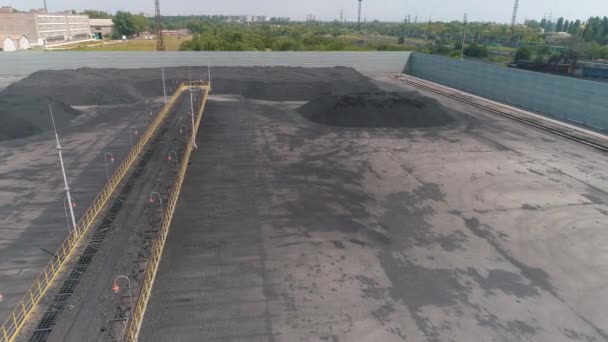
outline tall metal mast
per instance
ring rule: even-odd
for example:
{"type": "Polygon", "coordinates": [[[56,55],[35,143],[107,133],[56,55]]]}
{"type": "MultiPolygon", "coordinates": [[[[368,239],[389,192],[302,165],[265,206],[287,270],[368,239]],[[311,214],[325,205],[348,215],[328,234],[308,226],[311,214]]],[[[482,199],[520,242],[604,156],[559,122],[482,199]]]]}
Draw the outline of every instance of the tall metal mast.
{"type": "Polygon", "coordinates": [[[160,7],[159,0],[155,0],[155,17],[156,25],[157,47],[157,51],[165,51],[164,38],[163,40],[162,30],[162,26],[160,16],[160,7]]]}
{"type": "Polygon", "coordinates": [[[513,35],[514,33],[515,26],[516,22],[518,9],[519,5],[519,0],[515,0],[513,9],[511,23],[510,30],[510,34],[513,35]]]}
{"type": "Polygon", "coordinates": [[[362,5],[362,1],[364,0],[358,0],[358,29],[361,30],[361,19],[362,5]]]}

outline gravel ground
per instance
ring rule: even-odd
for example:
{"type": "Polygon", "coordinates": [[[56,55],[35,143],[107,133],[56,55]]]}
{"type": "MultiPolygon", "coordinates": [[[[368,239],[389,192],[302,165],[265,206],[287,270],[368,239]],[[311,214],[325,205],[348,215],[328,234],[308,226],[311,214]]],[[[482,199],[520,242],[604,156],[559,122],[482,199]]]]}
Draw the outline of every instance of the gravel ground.
{"type": "MultiPolygon", "coordinates": [[[[310,122],[296,111],[303,102],[258,101],[236,96],[212,96],[199,135],[201,142],[187,175],[140,337],[144,341],[598,341],[607,340],[608,257],[606,223],[608,216],[608,181],[603,170],[608,169],[607,155],[581,145],[453,101],[437,98],[452,111],[455,121],[436,129],[383,129],[339,128],[310,122]]],[[[387,91],[412,91],[407,87],[381,78],[379,86],[387,91]]]]}

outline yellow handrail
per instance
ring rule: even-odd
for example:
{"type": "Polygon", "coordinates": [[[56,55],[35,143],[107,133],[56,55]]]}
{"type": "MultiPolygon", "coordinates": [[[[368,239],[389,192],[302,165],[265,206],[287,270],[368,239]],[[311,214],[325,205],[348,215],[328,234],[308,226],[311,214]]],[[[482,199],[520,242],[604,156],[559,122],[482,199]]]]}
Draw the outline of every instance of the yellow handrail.
{"type": "MultiPolygon", "coordinates": [[[[133,316],[129,323],[126,333],[126,341],[137,341],[138,336],[143,320],[156,275],[161,259],[163,250],[169,231],[173,215],[181,189],[182,184],[185,177],[192,149],[191,144],[186,144],[183,157],[181,163],[171,194],[169,198],[159,230],[159,237],[153,244],[151,248],[151,255],[145,270],[144,276],[133,312],[133,316]]],[[[194,128],[195,136],[200,124],[210,88],[210,84],[206,82],[201,83],[192,83],[191,86],[203,89],[204,93],[201,105],[196,117],[194,128]]]]}
{"type": "MultiPolygon", "coordinates": [[[[169,102],[164,106],[137,143],[116,170],[110,179],[91,204],[77,224],[74,230],[67,237],[60,246],[54,256],[44,268],[33,284],[14,308],[0,328],[0,342],[13,342],[29,316],[37,304],[49,289],[51,284],[81,239],[93,225],[120,183],[142,151],[166,119],[169,111],[174,105],[176,100],[184,90],[189,88],[183,82],[176,90],[175,94],[169,102]]],[[[193,86],[199,85],[192,83],[193,86]]]]}

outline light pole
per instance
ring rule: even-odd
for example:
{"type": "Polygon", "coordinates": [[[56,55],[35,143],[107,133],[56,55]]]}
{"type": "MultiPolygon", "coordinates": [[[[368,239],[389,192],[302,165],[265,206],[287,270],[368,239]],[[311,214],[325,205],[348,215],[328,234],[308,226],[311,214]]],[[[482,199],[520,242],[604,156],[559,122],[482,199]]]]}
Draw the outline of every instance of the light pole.
{"type": "MultiPolygon", "coordinates": [[[[66,173],[62,155],[62,149],[60,145],[53,114],[52,108],[50,103],[48,104],[53,128],[56,140],[56,148],[58,152],[64,183],[64,189],[66,193],[66,197],[68,201],[68,203],[72,203],[72,201],[70,193],[70,189],[68,185],[66,173]]],[[[76,222],[74,212],[72,206],[69,206],[70,210],[69,209],[73,228],[76,233],[76,222]]]]}
{"type": "Polygon", "coordinates": [[[162,78],[163,87],[164,103],[166,107],[167,105],[167,96],[166,89],[165,78],[164,67],[161,66],[161,70],[162,78]]]}
{"type": "Polygon", "coordinates": [[[138,131],[136,127],[130,127],[129,131],[130,137],[130,141],[131,149],[133,149],[133,135],[138,136],[138,131]]]}
{"type": "Polygon", "coordinates": [[[187,132],[187,126],[185,125],[181,125],[179,129],[179,133],[182,134],[185,132],[187,132]]]}
{"type": "Polygon", "coordinates": [[[117,282],[118,279],[121,278],[126,279],[128,285],[130,304],[130,317],[128,318],[132,319],[133,315],[133,300],[131,286],[130,279],[126,276],[121,275],[114,278],[113,283],[112,289],[115,294],[117,294],[120,290],[120,288],[117,282]]]}
{"type": "Polygon", "coordinates": [[[106,173],[108,181],[109,181],[110,178],[108,166],[108,156],[110,157],[109,159],[110,163],[114,163],[114,157],[113,153],[109,152],[105,152],[104,155],[104,161],[106,173]]]}
{"type": "Polygon", "coordinates": [[[157,195],[159,200],[160,210],[161,208],[161,214],[163,211],[163,203],[161,194],[158,192],[152,192],[149,199],[150,203],[154,203],[154,195],[157,195]]]}
{"type": "Polygon", "coordinates": [[[196,142],[195,139],[195,129],[194,124],[195,126],[194,113],[193,95],[192,88],[191,68],[189,65],[189,75],[190,83],[189,81],[190,101],[191,111],[192,117],[191,122],[192,120],[192,148],[196,150],[197,148],[196,142]]]}
{"type": "MultiPolygon", "coordinates": [[[[71,206],[70,204],[66,204],[67,200],[67,197],[64,197],[63,201],[64,211],[66,217],[66,221],[68,226],[68,232],[70,229],[70,219],[69,219],[67,207],[73,208],[77,207],[76,206],[75,200],[71,199],[71,206]]],[[[75,226],[74,229],[75,231],[75,226]]]]}
{"type": "Polygon", "coordinates": [[[172,161],[174,160],[177,165],[178,163],[178,157],[176,152],[174,151],[170,151],[168,154],[168,161],[172,161]]]}

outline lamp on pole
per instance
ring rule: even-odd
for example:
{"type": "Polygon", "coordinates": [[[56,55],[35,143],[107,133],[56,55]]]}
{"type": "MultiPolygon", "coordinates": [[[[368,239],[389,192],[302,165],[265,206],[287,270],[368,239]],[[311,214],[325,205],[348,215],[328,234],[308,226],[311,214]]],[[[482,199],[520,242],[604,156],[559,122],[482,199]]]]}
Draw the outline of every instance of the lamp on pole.
{"type": "Polygon", "coordinates": [[[168,161],[175,161],[176,164],[178,164],[178,157],[176,152],[174,151],[170,151],[168,154],[168,161]]]}
{"type": "MultiPolygon", "coordinates": [[[[76,208],[76,204],[74,200],[72,198],[71,201],[71,206],[70,204],[66,204],[67,200],[67,197],[64,197],[63,201],[64,211],[66,217],[66,221],[68,226],[68,232],[70,229],[70,220],[67,207],[69,206],[71,208],[76,208]]],[[[75,226],[73,229],[75,230],[75,226]]]]}
{"type": "MultiPolygon", "coordinates": [[[[61,167],[64,183],[64,189],[66,193],[66,197],[68,201],[68,203],[72,203],[72,199],[70,193],[70,189],[68,185],[66,173],[62,155],[62,148],[59,142],[58,134],[56,128],[52,108],[50,102],[48,105],[52,122],[52,124],[56,140],[56,148],[58,152],[61,167]]],[[[73,228],[76,233],[76,222],[74,212],[72,207],[70,204],[69,210],[73,228]]]]}
{"type": "Polygon", "coordinates": [[[104,160],[106,175],[108,180],[108,182],[110,178],[108,166],[108,156],[109,158],[110,163],[114,163],[114,157],[113,153],[109,152],[105,152],[104,155],[104,160]]]}
{"type": "Polygon", "coordinates": [[[187,126],[185,125],[181,125],[179,129],[179,133],[182,134],[185,132],[187,132],[187,126]]]}
{"type": "Polygon", "coordinates": [[[120,275],[120,276],[115,277],[113,281],[112,291],[116,294],[120,291],[120,288],[117,282],[117,280],[121,278],[126,279],[128,287],[129,292],[130,306],[130,320],[133,316],[133,301],[131,285],[130,280],[127,276],[120,275]]]}
{"type": "Polygon", "coordinates": [[[161,194],[158,192],[152,192],[149,199],[150,203],[154,203],[155,202],[154,197],[156,195],[158,196],[160,208],[161,210],[161,214],[163,211],[163,203],[161,194]]]}
{"type": "Polygon", "coordinates": [[[190,67],[189,68],[189,72],[190,84],[189,82],[190,88],[189,86],[190,96],[191,117],[192,125],[192,148],[196,150],[197,148],[196,142],[195,139],[195,129],[194,124],[195,126],[194,111],[193,96],[192,87],[192,83],[190,67]]]}
{"type": "Polygon", "coordinates": [[[166,107],[167,105],[167,98],[166,87],[165,78],[164,67],[161,66],[162,81],[163,87],[164,103],[166,107]]]}
{"type": "Polygon", "coordinates": [[[133,135],[138,136],[138,129],[135,127],[130,127],[129,131],[130,137],[130,141],[131,149],[133,149],[133,135]]]}

